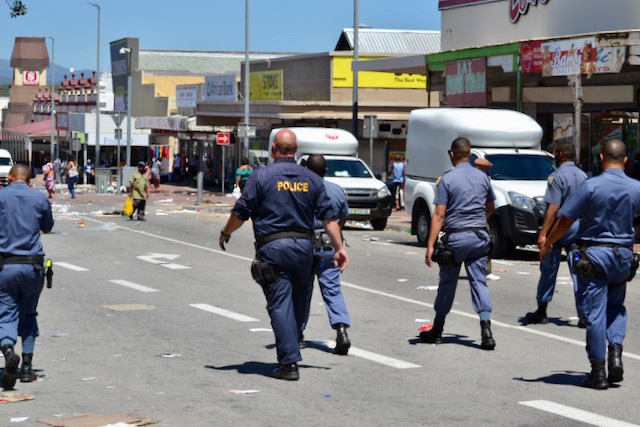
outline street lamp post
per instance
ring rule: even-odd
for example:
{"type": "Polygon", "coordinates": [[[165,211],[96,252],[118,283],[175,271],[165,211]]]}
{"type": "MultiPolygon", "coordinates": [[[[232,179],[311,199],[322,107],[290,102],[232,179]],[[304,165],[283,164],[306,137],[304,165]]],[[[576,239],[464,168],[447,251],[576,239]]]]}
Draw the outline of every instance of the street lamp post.
{"type": "MultiPolygon", "coordinates": [[[[97,86],[96,105],[96,130],[95,153],[94,167],[99,167],[100,163],[100,15],[101,9],[99,4],[88,2],[88,4],[92,6],[97,8],[97,67],[96,74],[97,78],[96,82],[97,86]]],[[[85,140],[85,144],[89,143],[85,140]]],[[[86,157],[85,160],[86,163],[86,157]]]]}
{"type": "Polygon", "coordinates": [[[244,130],[243,147],[245,156],[249,157],[249,134],[248,130],[249,124],[250,107],[249,90],[249,42],[249,0],[245,0],[245,59],[244,82],[244,124],[245,128],[244,130]]]}
{"type": "Polygon", "coordinates": [[[358,35],[359,29],[359,23],[358,0],[354,0],[354,38],[352,70],[353,70],[353,85],[352,94],[353,100],[352,123],[352,134],[358,139],[358,70],[354,68],[355,64],[359,57],[358,35]]]}
{"type": "Polygon", "coordinates": [[[131,48],[123,47],[119,51],[120,55],[125,54],[127,55],[127,135],[126,162],[126,166],[130,166],[131,154],[131,125],[132,95],[132,75],[131,77],[132,68],[131,64],[132,52],[131,48]]]}
{"type": "Polygon", "coordinates": [[[46,38],[50,39],[52,47],[51,70],[51,88],[50,92],[51,98],[51,124],[50,147],[50,157],[51,161],[54,161],[54,154],[55,132],[55,99],[54,95],[55,81],[54,65],[55,55],[55,41],[53,37],[48,36],[46,38]]]}

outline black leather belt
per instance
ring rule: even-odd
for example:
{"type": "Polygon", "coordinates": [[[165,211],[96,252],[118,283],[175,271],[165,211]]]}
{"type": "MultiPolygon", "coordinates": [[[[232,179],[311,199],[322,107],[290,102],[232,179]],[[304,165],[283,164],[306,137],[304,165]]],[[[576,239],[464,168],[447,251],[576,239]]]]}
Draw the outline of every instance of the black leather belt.
{"type": "Polygon", "coordinates": [[[256,237],[256,250],[268,243],[274,240],[286,238],[298,238],[313,241],[315,234],[310,230],[288,230],[286,231],[278,232],[267,235],[256,237]]]}
{"type": "Polygon", "coordinates": [[[44,256],[39,255],[31,256],[10,256],[6,257],[0,254],[0,272],[4,265],[13,264],[29,264],[42,266],[44,263],[44,256]]]}
{"type": "Polygon", "coordinates": [[[578,242],[578,246],[591,247],[598,246],[602,247],[617,248],[626,248],[632,250],[633,250],[633,246],[631,245],[620,244],[616,243],[604,242],[592,241],[580,239],[578,242]]]}

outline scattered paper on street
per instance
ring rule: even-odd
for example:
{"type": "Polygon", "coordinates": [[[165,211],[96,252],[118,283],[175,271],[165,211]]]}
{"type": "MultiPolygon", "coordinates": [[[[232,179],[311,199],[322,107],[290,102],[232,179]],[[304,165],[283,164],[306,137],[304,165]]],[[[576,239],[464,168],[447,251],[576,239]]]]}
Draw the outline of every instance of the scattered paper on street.
{"type": "Polygon", "coordinates": [[[20,401],[29,400],[33,400],[34,398],[33,396],[13,391],[7,392],[0,392],[0,404],[8,403],[12,403],[20,401]]]}

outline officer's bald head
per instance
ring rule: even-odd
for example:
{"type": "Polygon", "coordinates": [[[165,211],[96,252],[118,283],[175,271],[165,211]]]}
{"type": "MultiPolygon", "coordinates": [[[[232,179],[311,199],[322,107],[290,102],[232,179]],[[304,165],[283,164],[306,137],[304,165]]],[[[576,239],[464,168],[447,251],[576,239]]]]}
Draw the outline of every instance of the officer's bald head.
{"type": "Polygon", "coordinates": [[[282,129],[276,133],[274,138],[272,150],[272,154],[274,158],[279,157],[293,157],[297,150],[297,141],[296,136],[291,130],[287,129],[282,129]]]}
{"type": "Polygon", "coordinates": [[[576,156],[576,150],[574,144],[568,141],[564,141],[557,144],[554,150],[554,155],[559,158],[563,161],[574,161],[576,156]]]}
{"type": "Polygon", "coordinates": [[[613,139],[604,142],[601,146],[601,153],[603,158],[603,162],[620,163],[624,164],[626,156],[626,146],[621,140],[617,139],[613,139]]]}
{"type": "Polygon", "coordinates": [[[9,172],[8,179],[9,182],[23,182],[28,183],[30,178],[29,173],[29,168],[23,164],[17,163],[12,166],[9,172]]]}
{"type": "Polygon", "coordinates": [[[311,170],[317,174],[321,177],[324,177],[326,170],[326,161],[323,155],[318,154],[310,155],[306,161],[306,167],[311,170]]]}
{"type": "Polygon", "coordinates": [[[468,139],[463,137],[459,137],[452,142],[450,151],[453,155],[453,161],[455,161],[470,157],[471,152],[470,151],[471,145],[468,139]]]}

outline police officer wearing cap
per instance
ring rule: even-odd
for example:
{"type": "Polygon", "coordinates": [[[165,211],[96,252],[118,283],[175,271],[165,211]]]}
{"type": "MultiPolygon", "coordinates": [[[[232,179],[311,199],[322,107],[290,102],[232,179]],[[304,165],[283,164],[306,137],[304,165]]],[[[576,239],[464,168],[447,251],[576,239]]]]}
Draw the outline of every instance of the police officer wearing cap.
{"type": "Polygon", "coordinates": [[[29,187],[29,168],[21,164],[15,164],[11,169],[8,176],[9,185],[0,190],[0,347],[4,356],[5,365],[1,380],[2,386],[5,390],[12,389],[17,381],[20,357],[15,351],[14,347],[19,336],[22,342],[22,357],[23,363],[19,374],[21,382],[33,382],[36,378],[32,366],[32,362],[36,338],[39,334],[38,324],[36,319],[38,300],[44,284],[44,253],[40,238],[40,232],[48,233],[54,225],[50,203],[43,194],[29,187]]]}
{"type": "Polygon", "coordinates": [[[559,219],[541,248],[540,257],[544,257],[570,228],[575,221],[580,219],[578,249],[571,252],[573,270],[577,277],[576,298],[579,316],[586,321],[586,349],[592,370],[583,384],[587,388],[606,389],[610,384],[623,381],[622,344],[626,333],[627,313],[624,303],[626,291],[626,282],[630,280],[638,267],[632,249],[635,238],[633,220],[640,210],[640,182],[625,175],[626,147],[621,140],[610,140],[602,143],[600,157],[603,171],[601,175],[585,180],[559,210],[559,219]],[[608,378],[605,368],[605,359],[608,344],[608,378]]]}
{"type": "MultiPolygon", "coordinates": [[[[561,142],[554,148],[554,155],[559,168],[549,176],[547,189],[543,200],[547,205],[545,216],[538,238],[538,247],[544,246],[548,234],[557,218],[557,213],[571,195],[587,177],[585,173],[575,165],[575,146],[569,142],[561,142]]],[[[569,230],[559,240],[552,250],[547,253],[540,263],[540,275],[536,297],[538,306],[537,310],[526,314],[526,318],[530,323],[548,324],[548,319],[546,309],[554,294],[557,274],[560,265],[562,247],[568,254],[570,246],[577,241],[577,233],[579,226],[579,221],[575,221],[569,230]]],[[[575,276],[572,276],[575,288],[575,276]]],[[[581,320],[578,325],[583,325],[581,320]]]]}
{"type": "Polygon", "coordinates": [[[334,259],[341,271],[348,265],[348,257],[340,236],[340,231],[331,202],[327,196],[322,179],[313,172],[295,163],[295,155],[297,148],[296,136],[291,130],[283,129],[276,133],[271,149],[274,163],[253,173],[249,178],[241,197],[237,201],[225,226],[221,231],[219,243],[223,251],[232,234],[248,219],[252,220],[256,244],[256,258],[252,266],[252,276],[261,286],[267,301],[267,307],[275,337],[278,362],[279,366],[272,372],[275,378],[286,380],[299,380],[298,362],[302,360],[298,340],[304,322],[313,260],[314,218],[320,218],[335,248],[334,259]]]}
{"type": "Polygon", "coordinates": [[[445,319],[452,306],[462,263],[464,263],[471,289],[471,295],[475,311],[479,314],[481,330],[481,348],[485,350],[494,350],[496,343],[492,335],[490,317],[492,306],[488,287],[486,283],[486,268],[487,258],[490,248],[490,238],[487,228],[487,219],[494,211],[494,202],[495,198],[489,179],[485,173],[471,166],[470,161],[470,141],[466,138],[458,138],[452,142],[449,154],[454,168],[444,173],[436,182],[435,212],[431,221],[425,262],[429,268],[437,261],[440,266],[440,281],[434,306],[435,318],[431,329],[420,333],[421,340],[428,343],[442,344],[442,335],[445,319]],[[445,234],[442,240],[444,247],[439,248],[439,254],[434,254],[439,233],[444,229],[445,234]]]}
{"type": "MultiPolygon", "coordinates": [[[[316,218],[314,225],[315,236],[314,255],[314,271],[310,278],[311,282],[310,287],[312,288],[315,276],[317,276],[319,286],[329,318],[330,325],[336,332],[336,345],[333,352],[338,355],[347,355],[351,344],[346,330],[350,325],[350,319],[340,285],[340,268],[335,265],[334,260],[335,250],[324,230],[322,222],[316,218]]],[[[327,194],[331,201],[337,214],[338,223],[341,229],[349,215],[348,203],[343,189],[338,185],[327,180],[323,180],[327,194]]],[[[326,160],[321,154],[311,154],[304,165],[323,178],[326,171],[326,160]]],[[[307,323],[309,315],[312,289],[310,289],[308,307],[303,326],[303,330],[307,323]]],[[[304,348],[304,341],[301,335],[301,347],[304,348]]]]}

